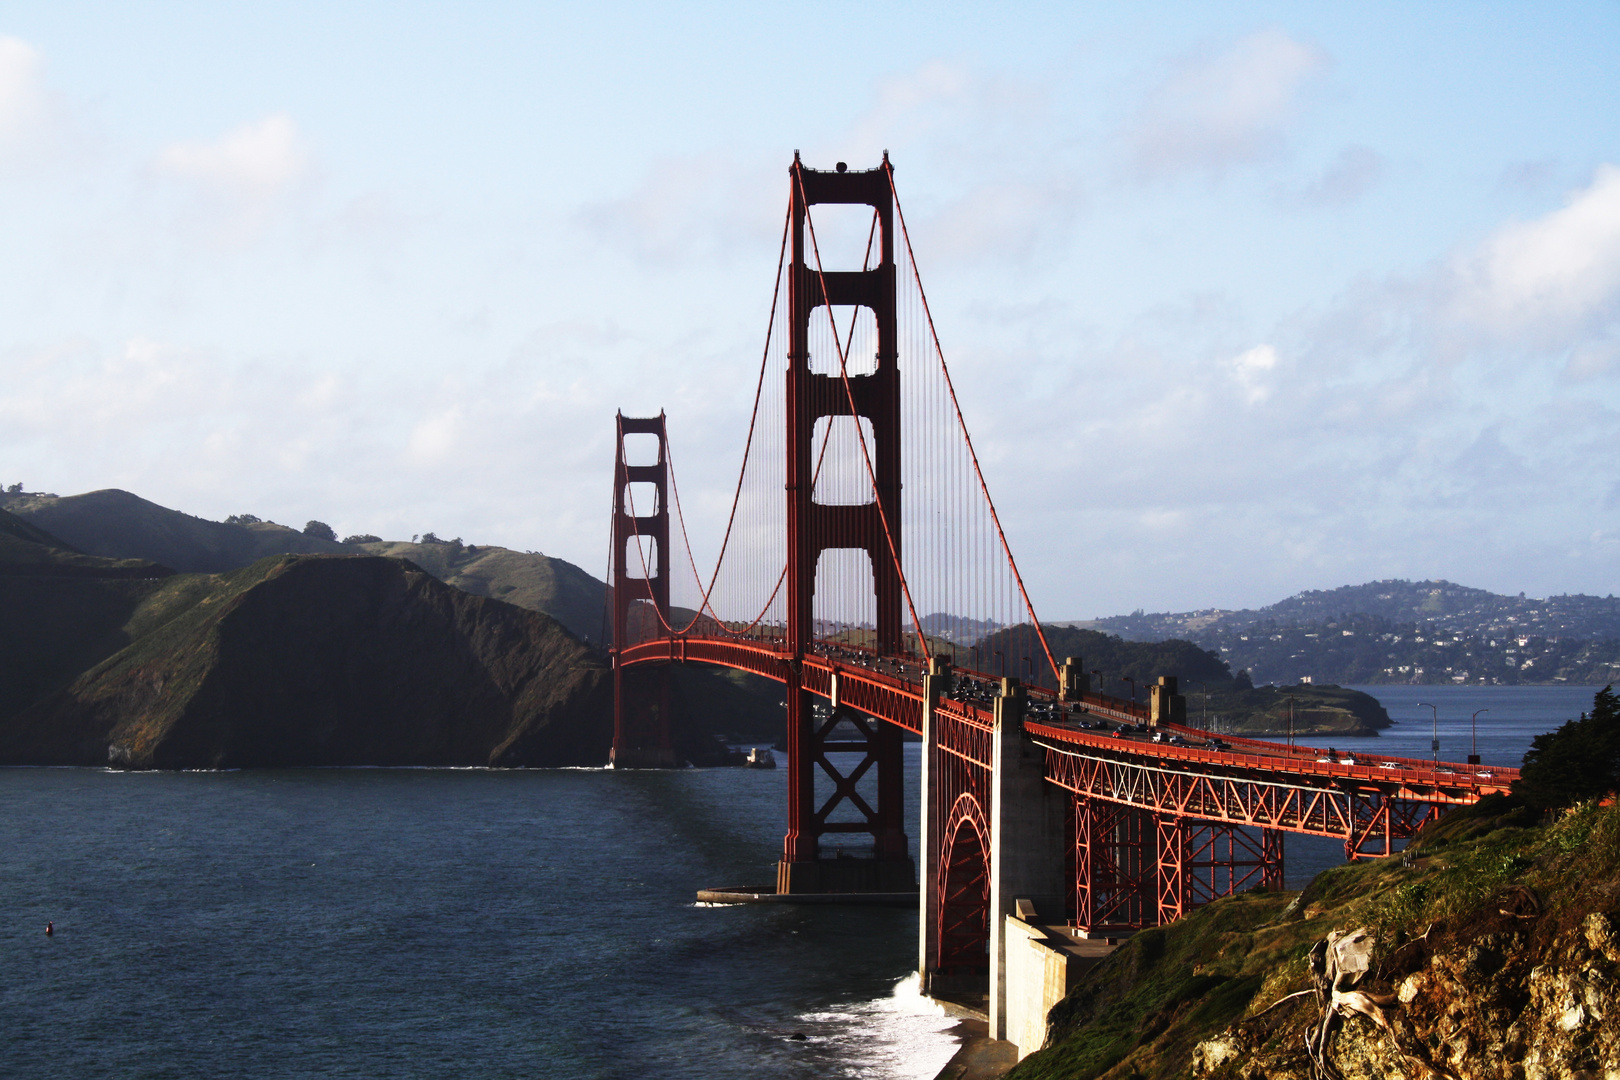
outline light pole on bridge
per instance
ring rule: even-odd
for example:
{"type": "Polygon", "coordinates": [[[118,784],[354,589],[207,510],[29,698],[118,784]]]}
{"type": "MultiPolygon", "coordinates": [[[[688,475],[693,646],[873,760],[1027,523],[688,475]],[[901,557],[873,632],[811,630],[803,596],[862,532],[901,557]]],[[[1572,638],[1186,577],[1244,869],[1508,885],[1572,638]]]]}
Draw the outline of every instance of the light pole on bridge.
{"type": "Polygon", "coordinates": [[[1480,765],[1480,757],[1477,751],[1477,718],[1481,713],[1488,712],[1490,709],[1479,709],[1474,712],[1471,719],[1471,746],[1472,752],[1468,757],[1468,765],[1480,765]]]}
{"type": "Polygon", "coordinates": [[[1438,733],[1437,706],[1429,703],[1425,703],[1419,702],[1419,707],[1431,707],[1433,723],[1433,731],[1431,747],[1432,759],[1436,766],[1438,765],[1438,752],[1439,746],[1438,733]]]}

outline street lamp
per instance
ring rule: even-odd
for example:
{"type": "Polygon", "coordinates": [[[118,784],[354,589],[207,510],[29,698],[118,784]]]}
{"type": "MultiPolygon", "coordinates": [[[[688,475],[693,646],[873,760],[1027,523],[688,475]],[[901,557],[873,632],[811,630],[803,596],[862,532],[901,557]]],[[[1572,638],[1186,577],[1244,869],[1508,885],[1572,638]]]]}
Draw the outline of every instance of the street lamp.
{"type": "Polygon", "coordinates": [[[1292,750],[1295,746],[1294,729],[1294,698],[1290,695],[1287,699],[1288,709],[1288,745],[1292,750]]]}
{"type": "Polygon", "coordinates": [[[1122,676],[1122,680],[1130,684],[1131,692],[1130,703],[1134,706],[1136,702],[1136,682],[1133,677],[1126,676],[1122,676]]]}
{"type": "Polygon", "coordinates": [[[1208,731],[1207,706],[1207,684],[1201,681],[1197,684],[1202,687],[1202,702],[1201,725],[1202,729],[1207,733],[1208,731]]]}
{"type": "Polygon", "coordinates": [[[1431,749],[1434,763],[1438,765],[1438,751],[1439,747],[1438,732],[1437,707],[1429,703],[1424,703],[1420,702],[1418,707],[1430,707],[1432,712],[1433,724],[1433,733],[1431,749]]]}
{"type": "Polygon", "coordinates": [[[1471,720],[1472,734],[1472,748],[1473,752],[1468,756],[1468,764],[1472,765],[1476,765],[1480,764],[1480,757],[1477,751],[1477,718],[1481,713],[1488,712],[1488,709],[1479,709],[1474,712],[1471,720]]]}

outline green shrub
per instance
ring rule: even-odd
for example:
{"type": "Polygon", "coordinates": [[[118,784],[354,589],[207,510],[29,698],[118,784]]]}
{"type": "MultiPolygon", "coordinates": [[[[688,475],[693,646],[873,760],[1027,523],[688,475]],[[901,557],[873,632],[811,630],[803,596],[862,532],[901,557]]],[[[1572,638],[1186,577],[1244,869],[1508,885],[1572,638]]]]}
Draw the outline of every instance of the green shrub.
{"type": "Polygon", "coordinates": [[[1524,758],[1521,777],[1514,785],[1514,793],[1530,805],[1539,809],[1559,808],[1611,793],[1620,787],[1620,701],[1608,686],[1595,695],[1592,712],[1553,731],[1536,737],[1524,758]]]}

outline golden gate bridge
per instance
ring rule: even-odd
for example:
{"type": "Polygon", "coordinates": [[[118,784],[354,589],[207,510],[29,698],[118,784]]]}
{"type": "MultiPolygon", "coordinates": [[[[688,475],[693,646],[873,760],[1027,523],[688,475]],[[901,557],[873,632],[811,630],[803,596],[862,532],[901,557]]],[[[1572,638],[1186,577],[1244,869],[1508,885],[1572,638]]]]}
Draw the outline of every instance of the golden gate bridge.
{"type": "Polygon", "coordinates": [[[1390,757],[1368,761],[1304,746],[1206,734],[1188,726],[1174,679],[1160,679],[1145,705],[1097,692],[1079,657],[1053,657],[997,515],[934,326],[887,154],[873,170],[811,170],[794,154],[775,286],[738,477],[717,555],[700,563],[689,541],[664,417],[618,417],[609,580],[615,696],[612,759],[616,768],[674,766],[669,726],[669,664],[704,663],[754,673],[784,684],[786,710],[787,828],[775,888],[784,897],[917,895],[920,965],[929,991],[988,992],[993,1035],[1006,1006],[996,998],[1006,961],[1003,923],[1020,899],[1081,935],[1112,935],[1172,921],[1198,906],[1248,888],[1282,888],[1284,832],[1339,838],[1349,859],[1387,855],[1443,810],[1507,790],[1517,771],[1390,757]],[[852,265],[825,265],[818,213],[862,213],[865,253],[852,265]],[[904,733],[922,738],[919,867],[912,863],[903,820],[904,733]]]}

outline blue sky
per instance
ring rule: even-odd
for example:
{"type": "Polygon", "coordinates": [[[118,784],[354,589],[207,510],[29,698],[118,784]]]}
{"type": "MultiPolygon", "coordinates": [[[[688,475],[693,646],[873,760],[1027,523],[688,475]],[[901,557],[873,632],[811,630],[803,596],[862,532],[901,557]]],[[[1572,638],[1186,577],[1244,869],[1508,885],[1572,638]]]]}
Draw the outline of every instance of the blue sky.
{"type": "Polygon", "coordinates": [[[871,165],[889,149],[944,344],[1006,525],[1043,617],[1083,618],[1129,610],[1265,604],[1295,591],[1386,577],[1441,577],[1510,593],[1612,592],[1620,554],[1620,5],[1105,5],[672,7],[468,4],[101,5],[0,3],[0,481],[64,494],[114,485],[208,518],[239,512],[399,537],[427,530],[556,555],[603,572],[613,413],[669,410],[688,506],[724,503],[741,448],[794,148],[812,165],[871,165]]]}

